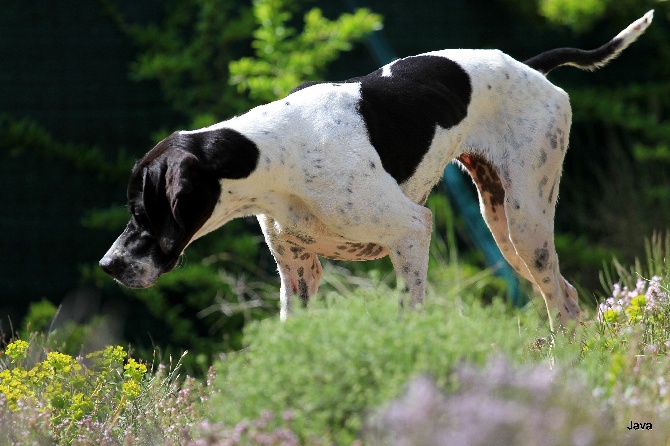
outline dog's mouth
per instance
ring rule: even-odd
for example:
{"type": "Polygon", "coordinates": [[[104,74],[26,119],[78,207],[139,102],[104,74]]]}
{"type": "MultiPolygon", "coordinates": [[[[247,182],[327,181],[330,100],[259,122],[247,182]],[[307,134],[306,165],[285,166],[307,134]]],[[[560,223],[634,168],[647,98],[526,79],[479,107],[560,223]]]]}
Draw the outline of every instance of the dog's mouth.
{"type": "Polygon", "coordinates": [[[104,271],[115,279],[119,283],[129,288],[142,289],[150,287],[156,283],[159,277],[163,274],[171,271],[176,266],[178,259],[174,260],[164,268],[159,269],[145,262],[123,262],[118,259],[105,256],[100,260],[99,265],[104,271]]]}
{"type": "Polygon", "coordinates": [[[146,288],[152,286],[157,280],[161,273],[150,264],[142,261],[130,262],[119,256],[106,255],[98,262],[101,269],[114,278],[118,282],[123,285],[130,288],[146,288]]]}
{"type": "Polygon", "coordinates": [[[161,275],[174,269],[178,262],[179,256],[174,257],[163,264],[163,262],[158,262],[150,255],[140,258],[133,256],[123,248],[119,249],[115,244],[105,255],[99,262],[100,268],[115,279],[119,283],[127,287],[139,289],[147,288],[155,284],[158,279],[161,275]]]}

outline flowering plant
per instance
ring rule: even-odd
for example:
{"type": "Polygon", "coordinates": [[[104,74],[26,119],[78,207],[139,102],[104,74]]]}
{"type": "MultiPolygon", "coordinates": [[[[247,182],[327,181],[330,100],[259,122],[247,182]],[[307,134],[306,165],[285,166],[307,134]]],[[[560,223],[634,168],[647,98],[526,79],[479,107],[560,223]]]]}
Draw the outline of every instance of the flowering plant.
{"type": "MultiPolygon", "coordinates": [[[[638,362],[645,357],[661,356],[670,353],[670,335],[667,328],[670,324],[670,301],[667,283],[662,276],[654,275],[650,280],[638,279],[633,287],[622,286],[618,283],[614,283],[611,287],[612,291],[611,295],[598,305],[598,319],[603,330],[609,331],[614,335],[611,339],[616,338],[627,339],[636,346],[638,362]],[[628,335],[635,333],[632,338],[628,335]]],[[[612,374],[613,379],[619,375],[620,370],[612,374]]]]}
{"type": "Polygon", "coordinates": [[[642,320],[646,311],[650,315],[663,313],[668,310],[669,299],[668,298],[668,290],[661,283],[662,278],[659,276],[654,276],[649,280],[641,279],[637,280],[635,288],[629,290],[627,286],[621,286],[618,282],[613,285],[612,295],[599,304],[598,309],[598,318],[600,322],[611,323],[623,322],[627,321],[631,323],[642,320]]]}
{"type": "Polygon", "coordinates": [[[27,341],[17,340],[6,346],[4,353],[9,359],[9,366],[0,372],[0,394],[3,405],[16,412],[26,405],[33,405],[40,412],[48,414],[54,439],[67,441],[75,436],[83,420],[106,422],[110,430],[126,406],[140,395],[142,382],[147,371],[146,366],[130,358],[124,363],[127,353],[121,346],[110,346],[103,350],[78,358],[55,351],[47,352],[45,359],[30,367],[26,365],[31,347],[27,341]]]}

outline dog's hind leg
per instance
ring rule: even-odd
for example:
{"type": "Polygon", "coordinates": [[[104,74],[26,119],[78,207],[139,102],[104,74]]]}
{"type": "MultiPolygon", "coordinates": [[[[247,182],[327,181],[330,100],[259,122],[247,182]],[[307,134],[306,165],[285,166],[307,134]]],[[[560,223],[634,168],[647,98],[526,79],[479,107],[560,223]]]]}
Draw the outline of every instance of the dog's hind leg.
{"type": "Polygon", "coordinates": [[[556,317],[564,328],[569,321],[577,320],[580,313],[576,289],[560,274],[559,263],[554,242],[554,216],[564,150],[549,149],[548,161],[531,172],[521,167],[521,163],[509,163],[511,183],[503,182],[506,194],[504,208],[507,219],[510,239],[518,256],[523,260],[534,282],[542,293],[550,318],[550,325],[553,331],[553,322],[556,317]]]}
{"type": "Polygon", "coordinates": [[[288,236],[276,230],[273,219],[264,215],[259,215],[258,219],[265,237],[266,242],[276,261],[281,282],[280,291],[280,319],[285,320],[293,307],[294,298],[298,296],[300,305],[304,308],[308,305],[310,298],[316,294],[322,275],[322,268],[317,255],[305,249],[300,243],[296,243],[293,236],[288,236]]]}
{"type": "Polygon", "coordinates": [[[468,153],[459,156],[458,160],[471,176],[476,186],[479,198],[481,213],[505,259],[516,272],[534,284],[534,279],[523,260],[519,257],[509,237],[508,222],[504,208],[505,192],[500,176],[492,164],[481,155],[468,153]]]}
{"type": "Polygon", "coordinates": [[[563,277],[560,272],[558,257],[555,249],[553,227],[553,210],[545,209],[535,201],[523,201],[523,197],[512,194],[505,204],[505,210],[507,214],[510,238],[517,253],[524,261],[532,277],[533,281],[541,291],[550,317],[550,324],[553,331],[553,320],[557,317],[564,328],[568,322],[577,319],[580,312],[577,300],[576,290],[563,277]]]}

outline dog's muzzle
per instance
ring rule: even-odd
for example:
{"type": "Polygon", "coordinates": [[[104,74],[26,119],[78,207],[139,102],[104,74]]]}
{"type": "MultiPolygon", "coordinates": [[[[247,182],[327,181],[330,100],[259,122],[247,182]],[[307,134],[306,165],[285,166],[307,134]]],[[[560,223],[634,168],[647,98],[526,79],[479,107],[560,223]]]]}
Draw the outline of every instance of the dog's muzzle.
{"type": "Polygon", "coordinates": [[[157,269],[148,263],[143,261],[133,261],[115,253],[108,252],[99,262],[101,269],[111,276],[118,282],[125,286],[132,288],[146,288],[154,284],[159,277],[160,273],[157,269]]]}
{"type": "Polygon", "coordinates": [[[137,243],[137,238],[133,238],[133,232],[126,230],[115,242],[99,262],[99,267],[122,285],[132,288],[146,288],[152,286],[158,279],[160,275],[173,269],[177,261],[178,257],[159,255],[157,244],[137,243]]]}

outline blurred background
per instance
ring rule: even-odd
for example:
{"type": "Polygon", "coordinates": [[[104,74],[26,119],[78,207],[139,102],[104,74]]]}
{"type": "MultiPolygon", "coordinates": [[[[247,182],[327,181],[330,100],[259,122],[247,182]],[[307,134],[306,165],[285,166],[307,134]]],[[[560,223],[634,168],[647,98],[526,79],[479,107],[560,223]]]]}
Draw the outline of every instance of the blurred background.
{"type": "MultiPolygon", "coordinates": [[[[139,349],[193,350],[194,366],[207,364],[212,353],[240,347],[241,329],[247,321],[277,313],[278,280],[275,267],[254,219],[236,220],[190,247],[180,267],[147,291],[124,290],[98,270],[97,263],[126,224],[125,187],[132,164],[171,131],[206,126],[283,95],[303,81],[314,79],[339,80],[366,74],[391,59],[444,48],[498,48],[521,61],[554,47],[570,46],[589,49],[600,46],[649,9],[656,9],[655,21],[644,36],[609,66],[591,74],[566,67],[551,73],[550,80],[567,91],[573,100],[574,123],[561,186],[556,222],[557,244],[564,276],[577,285],[587,303],[600,289],[599,272],[613,257],[626,262],[644,254],[644,238],[668,230],[670,211],[670,35],[668,2],[647,0],[423,0],[273,1],[269,0],[95,1],[55,0],[48,2],[3,2],[0,31],[0,329],[6,341],[11,335],[58,329],[69,345],[81,345],[86,350],[109,344],[110,339],[129,342],[139,349]]],[[[454,210],[447,195],[438,186],[429,203],[435,210],[437,247],[474,271],[488,267],[473,238],[471,223],[454,210]]],[[[390,262],[384,260],[362,264],[337,263],[357,273],[390,275],[390,262]]],[[[506,283],[492,280],[481,298],[506,293],[506,283]]],[[[458,193],[476,199],[470,180],[458,193]]]]}

